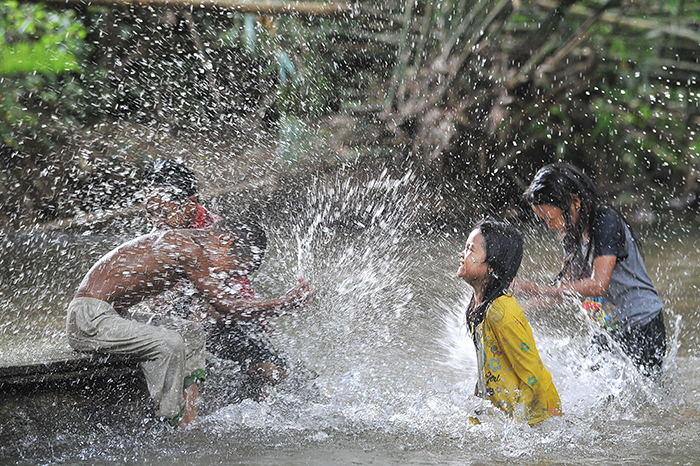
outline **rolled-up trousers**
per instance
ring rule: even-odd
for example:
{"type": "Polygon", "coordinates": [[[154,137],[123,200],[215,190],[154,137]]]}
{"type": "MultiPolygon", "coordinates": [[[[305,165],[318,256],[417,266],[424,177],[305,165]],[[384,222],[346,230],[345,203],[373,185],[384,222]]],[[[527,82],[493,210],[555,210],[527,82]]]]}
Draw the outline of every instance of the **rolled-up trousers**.
{"type": "Polygon", "coordinates": [[[205,333],[199,324],[172,317],[140,312],[131,313],[128,317],[122,317],[109,303],[93,298],[80,297],[73,300],[68,306],[67,325],[68,342],[73,349],[84,352],[112,353],[133,356],[139,363],[145,377],[150,395],[156,407],[157,415],[170,418],[179,414],[184,406],[183,388],[185,377],[199,370],[203,371],[205,367],[205,333]]]}

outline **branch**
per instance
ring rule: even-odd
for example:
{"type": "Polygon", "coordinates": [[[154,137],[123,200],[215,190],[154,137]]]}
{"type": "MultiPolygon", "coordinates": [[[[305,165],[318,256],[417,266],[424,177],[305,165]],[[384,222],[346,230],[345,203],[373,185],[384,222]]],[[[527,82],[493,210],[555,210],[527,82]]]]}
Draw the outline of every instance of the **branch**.
{"type": "Polygon", "coordinates": [[[565,15],[565,10],[578,0],[562,0],[558,3],[552,2],[548,3],[549,12],[546,18],[537,23],[537,28],[524,39],[520,42],[520,46],[513,51],[511,55],[514,58],[522,57],[523,62],[528,57],[533,56],[533,51],[541,48],[545,43],[549,41],[552,34],[555,30],[557,26],[563,19],[565,15]]]}
{"type": "MultiPolygon", "coordinates": [[[[415,105],[401,109],[402,118],[405,119],[409,111],[411,115],[416,115],[423,112],[427,109],[435,106],[442,101],[462,69],[467,60],[477,51],[479,43],[488,32],[489,28],[498,20],[503,19],[509,15],[512,10],[512,0],[500,0],[483,20],[477,28],[472,29],[473,33],[471,37],[467,40],[458,56],[454,57],[448,65],[449,69],[444,78],[438,81],[439,88],[432,92],[431,98],[423,98],[415,105]]],[[[439,57],[438,62],[442,61],[443,57],[439,57]]],[[[427,84],[423,88],[428,89],[427,84]]]]}
{"type": "Polygon", "coordinates": [[[538,69],[536,73],[541,76],[550,71],[562,60],[572,52],[575,47],[576,47],[589,37],[591,29],[600,19],[608,8],[618,5],[620,0],[611,0],[602,6],[582,24],[579,28],[559,50],[542,65],[538,69]]]}
{"type": "Polygon", "coordinates": [[[155,6],[191,7],[200,8],[217,8],[231,10],[243,13],[271,15],[323,16],[331,17],[340,16],[351,16],[359,13],[358,9],[353,5],[346,3],[320,3],[310,2],[288,3],[269,1],[207,0],[20,0],[27,2],[40,2],[66,5],[70,4],[83,5],[130,5],[155,6]]]}
{"type": "Polygon", "coordinates": [[[477,17],[484,17],[483,9],[487,6],[487,1],[482,0],[470,9],[469,15],[461,21],[456,31],[453,32],[448,38],[443,47],[442,56],[442,60],[446,62],[454,47],[459,41],[465,39],[463,37],[477,17]]]}
{"type": "Polygon", "coordinates": [[[440,102],[458,75],[467,59],[473,54],[478,43],[487,33],[490,26],[500,18],[504,21],[509,16],[512,11],[512,0],[501,0],[496,4],[494,8],[485,18],[478,28],[467,41],[462,49],[462,52],[458,55],[457,60],[452,67],[450,73],[444,83],[442,89],[434,103],[440,102]]]}
{"type": "Polygon", "coordinates": [[[190,11],[184,11],[183,16],[186,21],[199,55],[207,79],[217,112],[221,112],[221,96],[213,72],[214,67],[206,51],[200,35],[196,27],[194,20],[190,11]]]}
{"type": "Polygon", "coordinates": [[[394,68],[391,83],[385,103],[385,109],[390,112],[394,105],[397,90],[401,82],[403,81],[410,57],[409,45],[410,35],[410,28],[413,17],[414,0],[406,0],[404,7],[403,25],[401,42],[399,44],[398,57],[398,63],[394,68]]]}
{"type": "MultiPolygon", "coordinates": [[[[601,20],[607,23],[623,26],[633,29],[651,31],[658,31],[668,35],[668,36],[686,39],[696,44],[700,42],[700,34],[688,28],[682,27],[675,25],[665,25],[656,21],[640,18],[635,18],[625,17],[615,13],[608,12],[602,15],[601,20]]],[[[588,17],[594,14],[594,11],[578,5],[575,5],[570,8],[569,12],[578,16],[583,16],[588,17]]],[[[536,0],[537,5],[549,9],[557,7],[556,3],[550,0],[536,0]]]]}

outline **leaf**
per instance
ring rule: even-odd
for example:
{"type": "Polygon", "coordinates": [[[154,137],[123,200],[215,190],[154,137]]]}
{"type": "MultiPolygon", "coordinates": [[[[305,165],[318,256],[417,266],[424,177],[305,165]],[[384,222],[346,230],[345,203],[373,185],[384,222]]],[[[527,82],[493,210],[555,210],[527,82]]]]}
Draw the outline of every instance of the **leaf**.
{"type": "Polygon", "coordinates": [[[82,70],[75,57],[63,47],[59,47],[56,42],[46,45],[42,42],[21,42],[21,43],[9,45],[5,43],[0,49],[0,74],[7,75],[12,74],[31,73],[36,72],[46,74],[59,74],[72,71],[79,72],[82,70]]]}

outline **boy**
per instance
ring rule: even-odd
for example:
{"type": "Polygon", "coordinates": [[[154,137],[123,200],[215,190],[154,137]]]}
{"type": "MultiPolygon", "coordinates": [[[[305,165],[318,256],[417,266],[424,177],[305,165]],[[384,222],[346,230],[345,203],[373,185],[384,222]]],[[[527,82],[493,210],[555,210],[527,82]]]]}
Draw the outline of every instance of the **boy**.
{"type": "Polygon", "coordinates": [[[69,344],[78,351],[91,351],[132,355],[140,360],[150,394],[156,405],[158,415],[165,417],[174,425],[185,425],[197,417],[194,402],[197,396],[197,387],[190,379],[203,376],[203,359],[197,357],[197,350],[188,352],[184,341],[178,332],[138,322],[127,318],[128,308],[171,287],[181,279],[188,279],[209,303],[209,318],[219,322],[228,319],[243,321],[258,319],[300,309],[310,302],[314,292],[307,281],[301,279],[299,284],[279,299],[267,300],[241,299],[235,296],[225,284],[226,279],[238,273],[243,273],[253,259],[239,243],[240,229],[223,220],[211,228],[195,230],[173,230],[148,234],[123,244],[100,259],[85,276],[68,308],[67,331],[69,344]]]}
{"type": "MultiPolygon", "coordinates": [[[[148,302],[149,311],[159,314],[172,315],[202,323],[207,332],[207,349],[217,357],[236,362],[249,377],[251,395],[257,397],[261,395],[266,385],[275,385],[283,379],[287,372],[287,361],[267,338],[268,329],[262,321],[241,322],[231,318],[216,322],[206,318],[208,304],[201,299],[191,284],[184,280],[166,292],[148,302]]],[[[197,184],[194,172],[182,164],[172,159],[156,160],[146,167],[142,176],[143,190],[148,218],[156,229],[171,228],[187,228],[196,229],[209,227],[222,218],[200,205],[197,198],[197,184]]],[[[226,280],[226,286],[240,298],[255,298],[249,277],[260,266],[267,244],[266,234],[257,222],[247,219],[239,222],[239,231],[245,234],[248,251],[255,259],[247,273],[241,273],[226,280]]]]}

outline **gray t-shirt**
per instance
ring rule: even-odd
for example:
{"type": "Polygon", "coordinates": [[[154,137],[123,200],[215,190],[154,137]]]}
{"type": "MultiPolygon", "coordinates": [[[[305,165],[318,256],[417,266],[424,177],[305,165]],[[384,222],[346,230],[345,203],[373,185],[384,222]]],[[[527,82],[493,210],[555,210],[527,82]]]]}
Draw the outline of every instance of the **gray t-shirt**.
{"type": "Polygon", "coordinates": [[[602,298],[605,312],[612,316],[613,321],[623,328],[647,324],[662,311],[663,305],[649,277],[638,247],[627,224],[616,211],[608,207],[601,210],[594,221],[590,233],[594,250],[589,251],[590,244],[582,244],[581,253],[572,265],[572,274],[575,279],[590,277],[593,260],[600,256],[613,255],[617,258],[606,295],[602,298]]]}

